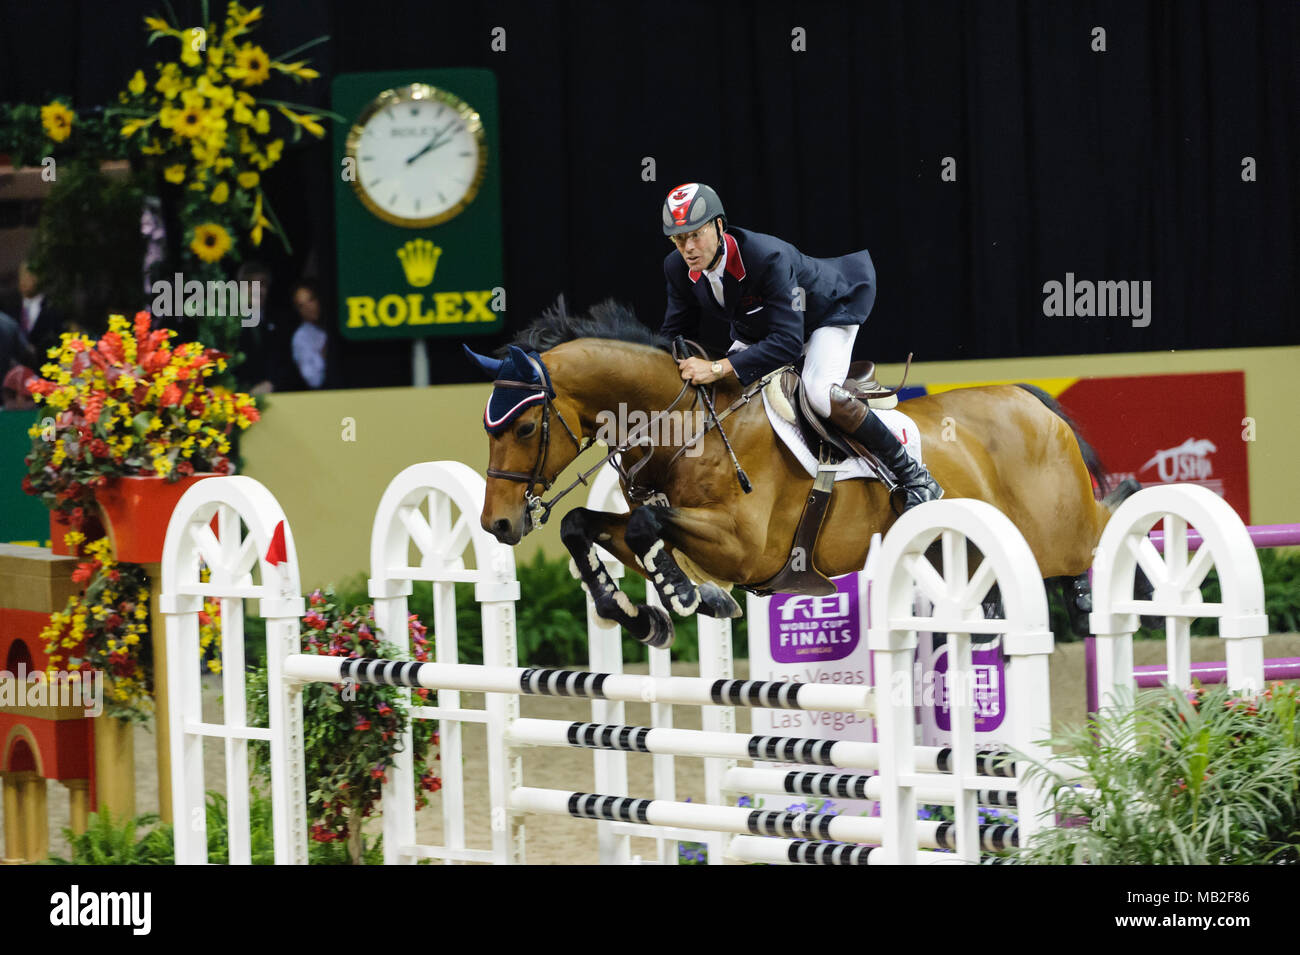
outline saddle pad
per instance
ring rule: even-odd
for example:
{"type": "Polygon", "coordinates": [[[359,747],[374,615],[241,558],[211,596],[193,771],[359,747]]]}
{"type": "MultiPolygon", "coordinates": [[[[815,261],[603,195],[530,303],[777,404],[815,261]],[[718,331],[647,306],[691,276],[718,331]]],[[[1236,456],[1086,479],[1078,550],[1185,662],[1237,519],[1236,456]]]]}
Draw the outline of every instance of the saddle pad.
{"type": "MultiPolygon", "coordinates": [[[[766,387],[763,391],[764,406],[774,431],[802,464],[810,476],[815,477],[817,473],[817,457],[815,452],[809,448],[797,426],[781,417],[773,408],[766,387]]],[[[897,410],[877,410],[873,412],[899,439],[911,457],[920,464],[921,458],[920,431],[907,415],[897,410]]],[[[856,478],[879,479],[879,475],[864,458],[854,456],[837,465],[836,481],[856,478]]]]}

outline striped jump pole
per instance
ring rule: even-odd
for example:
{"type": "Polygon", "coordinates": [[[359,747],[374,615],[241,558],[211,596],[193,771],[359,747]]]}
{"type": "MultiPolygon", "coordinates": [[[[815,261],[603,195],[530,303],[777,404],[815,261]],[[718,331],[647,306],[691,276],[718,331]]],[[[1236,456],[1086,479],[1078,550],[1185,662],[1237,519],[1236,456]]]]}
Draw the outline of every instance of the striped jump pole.
{"type": "MultiPolygon", "coordinates": [[[[709,732],[705,731],[573,722],[525,718],[514,721],[510,731],[510,741],[516,745],[569,747],[707,758],[716,757],[792,763],[843,768],[877,769],[880,759],[880,744],[841,740],[709,732]]],[[[956,756],[951,747],[916,747],[917,771],[925,773],[952,773],[956,756]]],[[[975,754],[976,770],[983,776],[1014,777],[1015,766],[1004,751],[983,751],[975,754]]]]}
{"type": "MultiPolygon", "coordinates": [[[[731,858],[740,862],[787,865],[859,866],[887,864],[886,854],[879,847],[797,839],[781,839],[739,835],[732,837],[727,851],[731,858]]],[[[933,851],[918,851],[916,864],[929,865],[962,865],[969,864],[952,853],[933,851]]]]}
{"type": "MultiPolygon", "coordinates": [[[[786,838],[844,842],[880,842],[886,829],[879,817],[844,816],[822,813],[772,811],[523,787],[513,790],[510,807],[517,812],[570,816],[574,818],[786,838]]],[[[918,822],[915,829],[921,848],[952,850],[956,845],[955,825],[950,822],[918,822]]],[[[1019,844],[1014,826],[982,826],[979,833],[979,844],[988,852],[1019,844]]]]}
{"type": "MultiPolygon", "coordinates": [[[[881,777],[871,774],[841,773],[811,771],[738,767],[729,771],[723,779],[724,790],[739,793],[781,793],[846,800],[880,801],[883,788],[881,777]]],[[[1004,786],[992,786],[976,791],[979,806],[991,808],[1015,808],[1017,803],[1014,781],[1004,786]]],[[[937,780],[933,786],[915,786],[918,803],[938,805],[955,805],[957,797],[954,787],[937,780]]]]}
{"type": "Polygon", "coordinates": [[[425,663],[366,658],[345,658],[299,654],[285,660],[285,677],[301,683],[344,682],[462,691],[613,700],[631,702],[661,702],[690,705],[740,706],[833,712],[869,712],[875,707],[872,688],[772,681],[714,680],[689,677],[658,677],[543,668],[494,667],[467,664],[425,663]]]}

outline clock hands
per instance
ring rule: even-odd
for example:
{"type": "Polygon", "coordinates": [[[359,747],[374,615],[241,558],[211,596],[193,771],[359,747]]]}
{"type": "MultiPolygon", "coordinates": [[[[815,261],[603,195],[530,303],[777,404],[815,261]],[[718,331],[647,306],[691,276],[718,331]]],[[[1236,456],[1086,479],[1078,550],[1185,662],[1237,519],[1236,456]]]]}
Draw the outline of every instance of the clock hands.
{"type": "Polygon", "coordinates": [[[458,122],[458,117],[448,122],[444,127],[436,132],[430,142],[415,154],[406,160],[406,164],[411,164],[418,159],[427,153],[445,144],[451,139],[443,140],[442,138],[443,134],[458,122]]]}

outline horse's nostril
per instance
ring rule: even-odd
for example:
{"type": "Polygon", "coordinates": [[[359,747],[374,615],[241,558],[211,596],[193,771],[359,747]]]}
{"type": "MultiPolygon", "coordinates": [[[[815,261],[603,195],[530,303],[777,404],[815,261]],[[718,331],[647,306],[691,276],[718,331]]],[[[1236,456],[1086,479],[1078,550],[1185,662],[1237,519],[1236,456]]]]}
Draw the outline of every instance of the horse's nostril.
{"type": "Polygon", "coordinates": [[[493,523],[492,528],[494,535],[499,536],[510,534],[511,526],[509,519],[498,519],[493,523]]]}

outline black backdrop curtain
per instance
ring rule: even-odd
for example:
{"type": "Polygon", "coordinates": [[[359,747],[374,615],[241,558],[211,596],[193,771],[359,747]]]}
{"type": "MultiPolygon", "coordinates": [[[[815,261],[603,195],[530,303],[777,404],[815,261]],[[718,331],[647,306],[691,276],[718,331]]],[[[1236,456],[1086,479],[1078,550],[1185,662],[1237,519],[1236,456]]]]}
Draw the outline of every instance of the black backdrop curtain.
{"type": "MultiPolygon", "coordinates": [[[[869,248],[878,269],[879,297],[857,349],[881,361],[898,361],[911,349],[923,360],[1292,344],[1300,343],[1296,293],[1300,6],[1293,2],[829,3],[659,2],[652,4],[573,2],[461,4],[409,0],[315,3],[270,1],[257,40],[273,55],[324,32],[332,41],[311,52],[325,76],[306,97],[323,104],[332,73],[428,66],[475,66],[495,69],[500,87],[508,320],[514,329],[563,292],[575,306],[612,296],[634,305],[643,321],[657,326],[664,305],[658,206],[671,185],[696,178],[718,188],[734,224],[782,236],[817,257],[869,248]],[[1151,323],[1142,329],[1121,318],[1050,318],[1043,315],[1043,283],[1071,273],[1092,280],[1150,280],[1151,323]],[[506,29],[506,52],[490,50],[493,27],[506,29]],[[940,162],[955,159],[957,182],[941,182],[940,162]],[[1257,182],[1242,182],[1242,158],[1257,162],[1257,182]],[[806,30],[806,52],[792,51],[792,29],[806,30]],[[1093,28],[1105,28],[1106,52],[1093,52],[1093,28]],[[656,181],[641,179],[646,157],[655,160],[656,181]]],[[[72,94],[78,106],[109,101],[147,56],[140,17],[166,9],[160,2],[9,2],[0,5],[0,101],[72,94]]],[[[330,149],[317,143],[291,150],[267,186],[295,245],[295,255],[272,257],[282,290],[307,266],[331,283],[334,254],[330,149]]],[[[348,345],[345,382],[397,384],[408,370],[402,348],[348,345]]],[[[435,381],[474,380],[450,342],[436,341],[435,381]]],[[[198,4],[178,0],[176,10],[193,14],[198,4]]]]}

